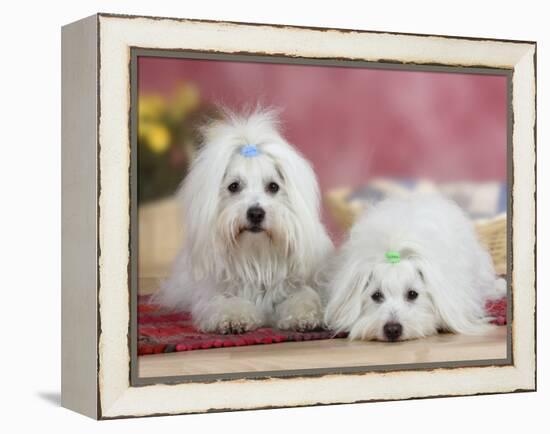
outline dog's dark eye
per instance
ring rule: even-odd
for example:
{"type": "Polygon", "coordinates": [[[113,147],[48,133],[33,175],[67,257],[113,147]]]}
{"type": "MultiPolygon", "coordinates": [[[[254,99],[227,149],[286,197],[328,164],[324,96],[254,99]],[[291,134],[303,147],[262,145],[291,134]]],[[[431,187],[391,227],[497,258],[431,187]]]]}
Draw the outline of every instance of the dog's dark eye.
{"type": "Polygon", "coordinates": [[[235,193],[239,191],[240,187],[240,185],[238,182],[234,182],[230,184],[229,183],[228,189],[231,193],[235,193]]]}
{"type": "Polygon", "coordinates": [[[377,303],[381,303],[384,299],[384,297],[381,291],[380,290],[376,290],[371,296],[372,300],[376,302],[377,303]]]}
{"type": "Polygon", "coordinates": [[[419,294],[414,290],[409,290],[406,295],[407,299],[407,300],[411,301],[415,300],[418,296],[419,294]]]}
{"type": "Polygon", "coordinates": [[[278,192],[280,188],[278,184],[274,182],[270,182],[267,186],[267,191],[273,194],[274,194],[278,192]]]}

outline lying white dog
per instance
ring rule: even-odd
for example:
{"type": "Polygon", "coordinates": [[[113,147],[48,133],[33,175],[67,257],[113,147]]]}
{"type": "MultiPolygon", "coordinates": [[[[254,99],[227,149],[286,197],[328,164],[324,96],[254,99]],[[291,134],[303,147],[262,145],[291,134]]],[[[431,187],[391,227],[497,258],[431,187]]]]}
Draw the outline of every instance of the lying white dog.
{"type": "Polygon", "coordinates": [[[396,341],[422,337],[444,331],[476,335],[490,327],[484,309],[486,300],[504,296],[506,286],[503,279],[496,279],[491,257],[479,244],[472,222],[455,203],[436,195],[418,195],[407,198],[385,200],[367,211],[352,228],[349,238],[333,262],[326,290],[331,292],[324,320],[333,330],[349,332],[349,339],[396,341]]]}
{"type": "Polygon", "coordinates": [[[185,237],[182,249],[174,264],[172,274],[155,297],[155,301],[166,306],[191,311],[196,325],[201,331],[223,333],[240,333],[265,325],[286,329],[307,330],[323,325],[323,312],[315,281],[316,271],[333,246],[320,220],[318,184],[312,167],[278,132],[273,112],[259,110],[246,117],[227,113],[224,120],[212,123],[204,131],[204,144],[183,183],[180,194],[184,218],[185,237]]]}

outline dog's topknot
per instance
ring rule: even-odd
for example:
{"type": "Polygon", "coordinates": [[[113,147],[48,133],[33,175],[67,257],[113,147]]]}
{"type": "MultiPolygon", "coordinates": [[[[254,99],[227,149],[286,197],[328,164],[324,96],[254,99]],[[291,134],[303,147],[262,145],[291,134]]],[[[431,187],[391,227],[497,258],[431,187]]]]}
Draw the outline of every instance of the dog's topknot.
{"type": "Polygon", "coordinates": [[[200,130],[205,143],[217,142],[220,137],[229,138],[244,144],[259,140],[275,140],[280,139],[281,127],[279,118],[280,114],[280,110],[270,107],[263,107],[258,105],[253,108],[246,108],[240,111],[235,111],[223,106],[218,107],[219,117],[212,118],[202,126],[200,130]]]}

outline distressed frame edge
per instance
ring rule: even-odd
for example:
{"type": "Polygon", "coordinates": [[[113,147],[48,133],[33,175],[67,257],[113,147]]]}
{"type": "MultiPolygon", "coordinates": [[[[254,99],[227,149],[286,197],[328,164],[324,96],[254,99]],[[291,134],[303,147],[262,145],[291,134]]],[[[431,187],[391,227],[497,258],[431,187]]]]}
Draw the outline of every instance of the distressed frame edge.
{"type": "Polygon", "coordinates": [[[97,157],[99,100],[98,63],[99,52],[97,43],[99,18],[96,14],[62,27],[61,32],[62,55],[61,59],[62,79],[61,91],[62,109],[61,143],[62,149],[62,291],[61,309],[62,313],[61,336],[61,406],[95,419],[100,418],[98,378],[98,336],[99,325],[97,247],[98,200],[97,191],[99,184],[97,157]]]}
{"type": "MultiPolygon", "coordinates": [[[[492,392],[480,392],[480,394],[501,393],[507,393],[515,391],[527,391],[536,390],[536,340],[533,341],[534,347],[534,360],[533,379],[530,378],[529,371],[527,377],[523,378],[525,384],[519,385],[516,389],[511,390],[492,392]],[[521,387],[523,385],[526,387],[521,387]]],[[[110,418],[144,416],[149,414],[147,412],[143,413],[126,414],[123,412],[117,413],[116,405],[114,405],[106,411],[105,410],[103,418],[110,418]]],[[[536,65],[536,43],[529,43],[525,51],[525,54],[532,50],[533,61],[536,65]]],[[[534,129],[533,151],[536,151],[536,107],[533,107],[534,109],[533,113],[534,117],[533,129],[534,129]]],[[[273,407],[295,406],[308,405],[325,404],[325,402],[316,402],[318,403],[294,404],[274,405],[273,407]]],[[[392,399],[411,399],[435,396],[443,396],[441,395],[425,395],[417,394],[416,396],[395,398],[389,398],[392,399]]],[[[536,68],[533,68],[533,77],[527,77],[528,79],[532,79],[533,88],[534,92],[533,96],[536,97],[536,68]]],[[[162,413],[154,413],[157,414],[171,414],[192,413],[198,411],[190,411],[182,410],[175,413],[174,412],[162,413]]],[[[389,400],[387,399],[366,399],[368,400],[350,401],[345,402],[366,402],[382,400],[389,400]]],[[[231,408],[219,408],[215,409],[207,409],[203,411],[224,411],[231,410],[231,408]]],[[[478,394],[474,392],[475,393],[457,394],[446,395],[448,396],[460,396],[478,394]]],[[[533,301],[535,302],[533,316],[536,321],[536,299],[533,301]]],[[[254,407],[248,407],[244,408],[234,408],[234,410],[247,409],[256,408],[254,407]]],[[[536,193],[536,178],[533,189],[533,193],[536,193]]],[[[536,153],[535,156],[535,165],[532,169],[536,169],[536,153]]],[[[301,29],[299,27],[293,29],[301,29]]],[[[517,143],[515,139],[513,143],[517,143]]],[[[536,249],[533,253],[536,254],[536,249]]],[[[121,400],[117,399],[118,403],[121,400]]],[[[534,241],[536,244],[536,237],[534,241]]],[[[124,398],[121,395],[120,398],[124,398]]],[[[534,222],[536,225],[536,220],[534,222]]]]}
{"type": "Polygon", "coordinates": [[[433,34],[406,32],[371,30],[356,29],[335,27],[328,27],[301,25],[278,24],[274,23],[237,21],[194,18],[183,18],[163,16],[139,15],[103,12],[98,12],[97,16],[101,18],[143,19],[172,21],[181,23],[186,22],[190,22],[244,26],[261,27],[270,27],[278,29],[303,29],[324,32],[359,33],[382,34],[402,36],[447,38],[474,41],[502,42],[520,44],[536,44],[536,41],[532,40],[503,39],[491,37],[458,36],[454,35],[433,34]]]}

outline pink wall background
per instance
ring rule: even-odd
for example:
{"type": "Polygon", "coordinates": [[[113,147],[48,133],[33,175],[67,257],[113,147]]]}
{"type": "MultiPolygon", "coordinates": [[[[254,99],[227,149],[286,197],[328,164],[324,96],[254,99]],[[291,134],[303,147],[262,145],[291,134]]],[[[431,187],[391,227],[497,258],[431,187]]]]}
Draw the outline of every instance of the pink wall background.
{"type": "MultiPolygon", "coordinates": [[[[195,82],[203,99],[237,108],[258,102],[283,108],[282,117],[285,136],[312,162],[318,175],[322,191],[335,187],[364,185],[370,178],[380,176],[431,179],[435,181],[473,180],[478,181],[506,181],[507,108],[507,85],[505,76],[331,67],[140,57],[139,62],[139,93],[170,93],[181,80],[195,82]]],[[[325,220],[332,226],[325,212],[325,220]]]]}

